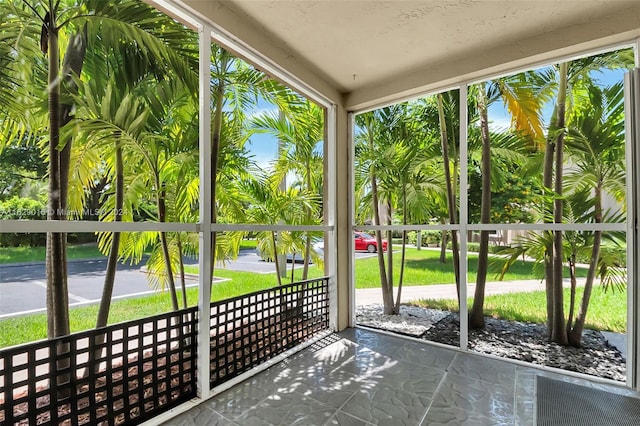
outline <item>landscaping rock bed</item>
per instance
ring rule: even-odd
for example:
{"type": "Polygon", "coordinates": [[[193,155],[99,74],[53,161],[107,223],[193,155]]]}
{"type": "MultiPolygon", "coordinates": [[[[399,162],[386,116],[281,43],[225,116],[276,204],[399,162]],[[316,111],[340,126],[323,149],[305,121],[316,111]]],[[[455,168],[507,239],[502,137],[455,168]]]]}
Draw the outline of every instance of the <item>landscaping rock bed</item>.
{"type": "MultiPolygon", "coordinates": [[[[533,364],[548,366],[624,382],[626,378],[626,361],[618,349],[610,345],[600,331],[585,329],[583,336],[583,348],[564,347],[548,341],[545,325],[502,320],[485,316],[485,330],[469,330],[469,350],[529,362],[533,364]]],[[[382,315],[382,305],[357,306],[356,320],[358,324],[454,346],[459,346],[459,314],[438,310],[402,305],[399,315],[382,315]]]]}

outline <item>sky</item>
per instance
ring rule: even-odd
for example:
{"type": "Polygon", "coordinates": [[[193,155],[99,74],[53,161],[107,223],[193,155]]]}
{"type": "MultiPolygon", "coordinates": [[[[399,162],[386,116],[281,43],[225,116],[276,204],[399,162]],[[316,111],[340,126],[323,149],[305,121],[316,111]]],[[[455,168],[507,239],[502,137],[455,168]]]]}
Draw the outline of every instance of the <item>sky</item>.
{"type": "MultiPolygon", "coordinates": [[[[278,144],[277,138],[271,135],[262,133],[251,135],[246,147],[250,152],[257,164],[263,169],[268,167],[271,162],[275,160],[277,156],[278,144]]],[[[250,116],[264,114],[273,111],[278,111],[278,108],[261,98],[259,98],[255,109],[246,113],[250,116]]]]}

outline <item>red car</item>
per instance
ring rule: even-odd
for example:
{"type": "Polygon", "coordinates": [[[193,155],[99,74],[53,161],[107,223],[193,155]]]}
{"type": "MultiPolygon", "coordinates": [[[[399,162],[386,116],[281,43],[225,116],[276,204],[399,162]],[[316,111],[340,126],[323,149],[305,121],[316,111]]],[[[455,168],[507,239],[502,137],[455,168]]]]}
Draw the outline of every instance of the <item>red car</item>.
{"type": "MultiPolygon", "coordinates": [[[[363,232],[354,232],[355,251],[366,251],[370,253],[373,253],[377,251],[377,242],[375,237],[363,232]]],[[[388,245],[387,241],[382,240],[383,251],[386,251],[388,245]]]]}

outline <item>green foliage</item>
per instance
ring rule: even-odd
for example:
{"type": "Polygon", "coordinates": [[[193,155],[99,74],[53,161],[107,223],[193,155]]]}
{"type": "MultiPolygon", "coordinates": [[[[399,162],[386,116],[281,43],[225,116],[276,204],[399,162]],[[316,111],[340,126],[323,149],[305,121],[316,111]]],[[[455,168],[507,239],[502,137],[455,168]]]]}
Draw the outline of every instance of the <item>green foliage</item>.
{"type": "Polygon", "coordinates": [[[39,198],[46,192],[46,187],[43,181],[46,171],[46,163],[42,160],[40,150],[37,145],[24,142],[9,145],[0,150],[0,201],[4,201],[17,196],[29,198],[39,198]]]}
{"type": "MultiPolygon", "coordinates": [[[[32,247],[23,246],[17,247],[4,247],[0,248],[0,264],[8,264],[30,262],[44,262],[45,258],[45,246],[32,247]]],[[[67,253],[68,259],[94,259],[104,257],[98,249],[95,243],[89,243],[73,245],[69,245],[67,253]]],[[[72,238],[75,234],[72,234],[68,237],[72,238]]],[[[87,238],[86,233],[83,238],[87,238]]]]}
{"type": "MultiPolygon", "coordinates": [[[[530,223],[533,219],[531,205],[536,202],[536,194],[541,193],[540,182],[538,176],[523,175],[521,167],[513,166],[501,168],[500,184],[492,185],[491,198],[491,223],[530,223]]],[[[482,192],[481,187],[481,176],[479,168],[469,168],[469,219],[471,223],[480,223],[480,212],[482,192]]]]}
{"type": "MultiPolygon", "coordinates": [[[[422,245],[424,247],[436,245],[440,246],[442,238],[442,232],[434,230],[425,230],[421,231],[422,245]]],[[[417,245],[417,231],[412,231],[408,233],[408,241],[410,244],[417,245]]]]}
{"type": "MultiPolygon", "coordinates": [[[[46,219],[47,209],[45,200],[35,200],[15,196],[5,201],[0,201],[0,220],[41,220],[46,219]]],[[[0,233],[0,247],[37,246],[45,245],[46,234],[38,233],[21,234],[17,233],[0,233]]]]}

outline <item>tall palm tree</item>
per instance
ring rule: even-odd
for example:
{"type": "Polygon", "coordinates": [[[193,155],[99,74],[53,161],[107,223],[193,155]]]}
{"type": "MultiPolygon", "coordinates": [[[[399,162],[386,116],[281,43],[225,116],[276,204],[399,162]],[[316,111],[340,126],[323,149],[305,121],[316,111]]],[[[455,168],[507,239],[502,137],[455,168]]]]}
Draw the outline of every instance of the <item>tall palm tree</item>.
{"type": "MultiPolygon", "coordinates": [[[[568,180],[564,178],[565,166],[565,143],[568,129],[573,129],[572,143],[576,148],[580,145],[573,122],[580,122],[594,126],[599,119],[597,114],[602,114],[602,108],[589,120],[584,119],[590,115],[584,112],[592,109],[591,105],[579,108],[579,101],[584,100],[596,72],[608,68],[631,67],[629,51],[619,51],[577,60],[527,74],[540,87],[539,95],[554,102],[554,110],[547,131],[544,153],[543,170],[543,185],[546,193],[543,199],[548,200],[542,205],[541,218],[546,223],[562,223],[567,220],[567,215],[576,209],[573,206],[565,213],[565,199],[569,200],[582,190],[575,185],[576,175],[570,172],[568,180]]],[[[539,256],[544,265],[546,286],[548,327],[551,340],[562,345],[578,344],[582,326],[568,328],[564,313],[563,288],[562,282],[564,258],[563,254],[567,247],[564,232],[556,231],[526,237],[519,246],[514,247],[514,253],[528,247],[528,254],[533,257],[539,256]],[[544,249],[540,251],[541,244],[544,249]]],[[[580,154],[588,145],[582,140],[582,148],[576,150],[577,158],[573,159],[571,150],[567,150],[571,164],[576,163],[586,164],[584,157],[592,156],[592,162],[596,158],[591,154],[580,154]]],[[[606,265],[602,266],[593,260],[597,254],[592,251],[592,262],[589,270],[613,271],[606,265]]],[[[602,212],[594,202],[592,211],[602,219],[602,212]]],[[[600,246],[599,240],[593,240],[595,250],[600,246]]],[[[592,171],[597,171],[601,168],[591,163],[592,171]]],[[[583,299],[587,304],[583,309],[585,315],[589,297],[583,299]]],[[[590,187],[595,196],[596,185],[590,187]]],[[[584,182],[594,182],[592,176],[584,182]]],[[[601,155],[599,161],[606,160],[601,155]]],[[[584,317],[579,315],[582,321],[584,317]]]]}
{"type": "MultiPolygon", "coordinates": [[[[484,224],[490,223],[491,214],[492,146],[489,128],[488,111],[489,104],[501,97],[513,118],[512,130],[522,133],[533,141],[539,140],[542,134],[542,127],[540,113],[540,107],[531,87],[525,79],[520,76],[505,78],[489,83],[481,83],[475,88],[476,104],[480,130],[481,148],[482,193],[480,222],[484,224]]],[[[470,327],[476,329],[484,327],[484,297],[488,264],[489,230],[480,231],[480,243],[478,257],[478,268],[473,303],[469,318],[470,327]]]]}
{"type": "MultiPolygon", "coordinates": [[[[355,140],[358,146],[358,162],[357,167],[360,171],[360,178],[358,184],[359,192],[364,192],[366,187],[370,193],[372,217],[374,225],[381,225],[380,202],[380,196],[378,186],[378,172],[384,168],[379,167],[380,158],[378,145],[383,125],[382,112],[374,111],[356,116],[356,124],[362,131],[355,140]]],[[[383,250],[378,250],[377,255],[383,300],[383,314],[392,314],[394,305],[392,283],[389,278],[385,264],[383,250]]],[[[375,236],[378,247],[382,247],[382,232],[376,229],[375,236]]]]}
{"type": "MultiPolygon", "coordinates": [[[[121,98],[122,94],[113,88],[118,84],[113,81],[108,82],[105,88],[98,87],[98,80],[92,80],[90,84],[83,85],[77,104],[81,112],[71,124],[70,130],[78,134],[74,151],[80,151],[79,155],[72,154],[72,162],[77,166],[72,168],[70,205],[72,211],[82,211],[84,189],[92,185],[94,174],[104,171],[109,181],[114,183],[113,203],[105,202],[100,219],[118,222],[124,218],[131,221],[131,214],[124,215],[124,210],[132,212],[132,205],[129,201],[125,210],[125,148],[128,140],[140,138],[149,115],[134,95],[130,93],[121,98]],[[102,161],[94,157],[97,150],[101,152],[102,161]]],[[[96,323],[96,328],[105,327],[107,323],[117,264],[119,257],[120,232],[101,234],[100,245],[103,250],[108,252],[108,257],[102,296],[96,323]]]]}
{"type": "MultiPolygon", "coordinates": [[[[300,179],[300,188],[309,193],[315,193],[321,196],[322,190],[322,170],[323,158],[318,149],[324,138],[324,114],[322,109],[309,101],[291,105],[282,115],[279,111],[272,111],[262,115],[257,115],[252,119],[251,130],[255,132],[269,133],[277,137],[283,144],[275,170],[276,174],[283,179],[291,172],[300,179]]],[[[303,280],[307,279],[311,253],[312,238],[310,232],[306,232],[303,253],[303,280]]],[[[320,217],[321,204],[319,204],[307,209],[306,224],[317,224],[320,217]]]]}
{"type": "MultiPolygon", "coordinates": [[[[565,63],[531,74],[539,83],[541,95],[554,100],[553,112],[547,132],[543,168],[543,185],[548,194],[554,194],[554,203],[546,203],[545,222],[562,223],[563,196],[564,148],[565,127],[572,117],[574,89],[586,84],[592,79],[593,73],[602,69],[628,66],[630,58],[626,50],[583,58],[565,63]]],[[[562,231],[555,231],[553,240],[549,240],[545,258],[545,277],[547,297],[548,324],[551,340],[562,345],[569,344],[565,324],[562,281],[563,277],[563,256],[562,231]]]]}
{"type": "MultiPolygon", "coordinates": [[[[71,120],[74,113],[73,95],[77,90],[76,82],[81,78],[85,60],[91,53],[87,48],[96,38],[120,52],[143,52],[141,58],[164,58],[155,61],[157,72],[165,62],[174,64],[187,62],[158,40],[172,40],[177,47],[176,29],[182,27],[170,20],[160,30],[153,19],[164,16],[150,6],[140,2],[128,1],[103,2],[99,1],[78,2],[73,0],[33,2],[15,0],[3,5],[2,33],[3,42],[10,43],[16,56],[5,74],[10,80],[0,86],[14,89],[21,97],[20,102],[28,108],[28,114],[23,114],[26,109],[15,107],[19,103],[3,104],[1,115],[12,127],[24,132],[37,134],[36,115],[45,114],[49,117],[47,128],[49,172],[49,219],[62,220],[66,217],[71,155],[73,150],[72,137],[61,138],[60,130],[71,120]],[[40,105],[40,94],[46,86],[48,99],[46,111],[34,106],[40,105]],[[69,40],[65,52],[61,55],[59,39],[69,40]],[[48,59],[43,60],[36,55],[38,46],[48,59]],[[134,43],[121,43],[124,37],[134,43]]],[[[68,334],[68,298],[66,284],[66,238],[64,233],[49,233],[47,247],[47,296],[49,337],[68,334]]],[[[130,60],[130,66],[135,67],[140,61],[130,60]]]]}
{"type": "MultiPolygon", "coordinates": [[[[241,184],[244,192],[247,196],[249,204],[245,212],[245,218],[248,223],[253,223],[277,225],[283,223],[291,225],[298,225],[305,222],[307,212],[318,200],[317,194],[307,192],[291,186],[284,192],[279,189],[280,177],[276,174],[267,175],[263,172],[256,176],[245,180],[241,184]]],[[[300,246],[297,239],[288,232],[283,232],[280,241],[276,238],[276,231],[269,230],[257,232],[258,248],[266,257],[274,259],[280,254],[300,252],[300,246]]],[[[282,276],[279,262],[275,261],[275,266],[278,284],[282,286],[282,276]]],[[[316,257],[315,261],[320,260],[316,257]]]]}
{"type": "MultiPolygon", "coordinates": [[[[220,46],[212,44],[211,90],[212,112],[211,147],[211,157],[212,171],[211,194],[212,212],[211,223],[217,223],[219,216],[218,194],[220,190],[219,179],[222,171],[221,167],[222,155],[225,146],[236,145],[242,145],[247,137],[243,137],[238,140],[225,140],[224,128],[230,123],[235,123],[232,127],[240,126],[246,119],[246,111],[255,106],[260,97],[277,106],[286,109],[286,104],[291,98],[291,93],[276,81],[271,79],[262,72],[251,67],[220,46]]],[[[213,276],[215,265],[218,233],[212,233],[212,250],[211,276],[213,276]]],[[[238,135],[231,132],[226,135],[238,135]]]]}
{"type": "MultiPolygon", "coordinates": [[[[624,140],[624,110],[622,84],[602,89],[591,85],[588,90],[589,102],[577,111],[576,116],[568,129],[566,140],[566,147],[571,156],[573,168],[565,178],[573,192],[587,191],[593,198],[592,216],[594,223],[602,223],[606,213],[603,209],[603,200],[605,193],[612,195],[619,202],[623,202],[625,193],[624,140]]],[[[581,305],[575,323],[571,324],[571,314],[567,326],[568,337],[570,345],[580,347],[582,332],[599,263],[602,238],[602,231],[594,231],[589,266],[581,305]]]]}
{"type": "MultiPolygon", "coordinates": [[[[449,128],[453,134],[455,129],[448,125],[445,113],[444,99],[445,95],[440,94],[436,95],[437,105],[437,113],[440,132],[440,138],[442,150],[443,167],[444,171],[447,200],[448,222],[455,225],[458,221],[457,204],[455,190],[457,183],[456,173],[457,171],[457,155],[453,155],[453,173],[452,175],[450,148],[456,146],[455,140],[455,135],[450,135],[449,128]],[[450,143],[450,136],[455,143],[450,143]]],[[[458,242],[457,232],[453,229],[451,232],[454,269],[458,302],[460,304],[460,272],[459,268],[460,264],[458,242]]],[[[449,93],[446,94],[450,104],[455,104],[449,93]]],[[[459,125],[457,129],[459,132],[459,125]]]]}

